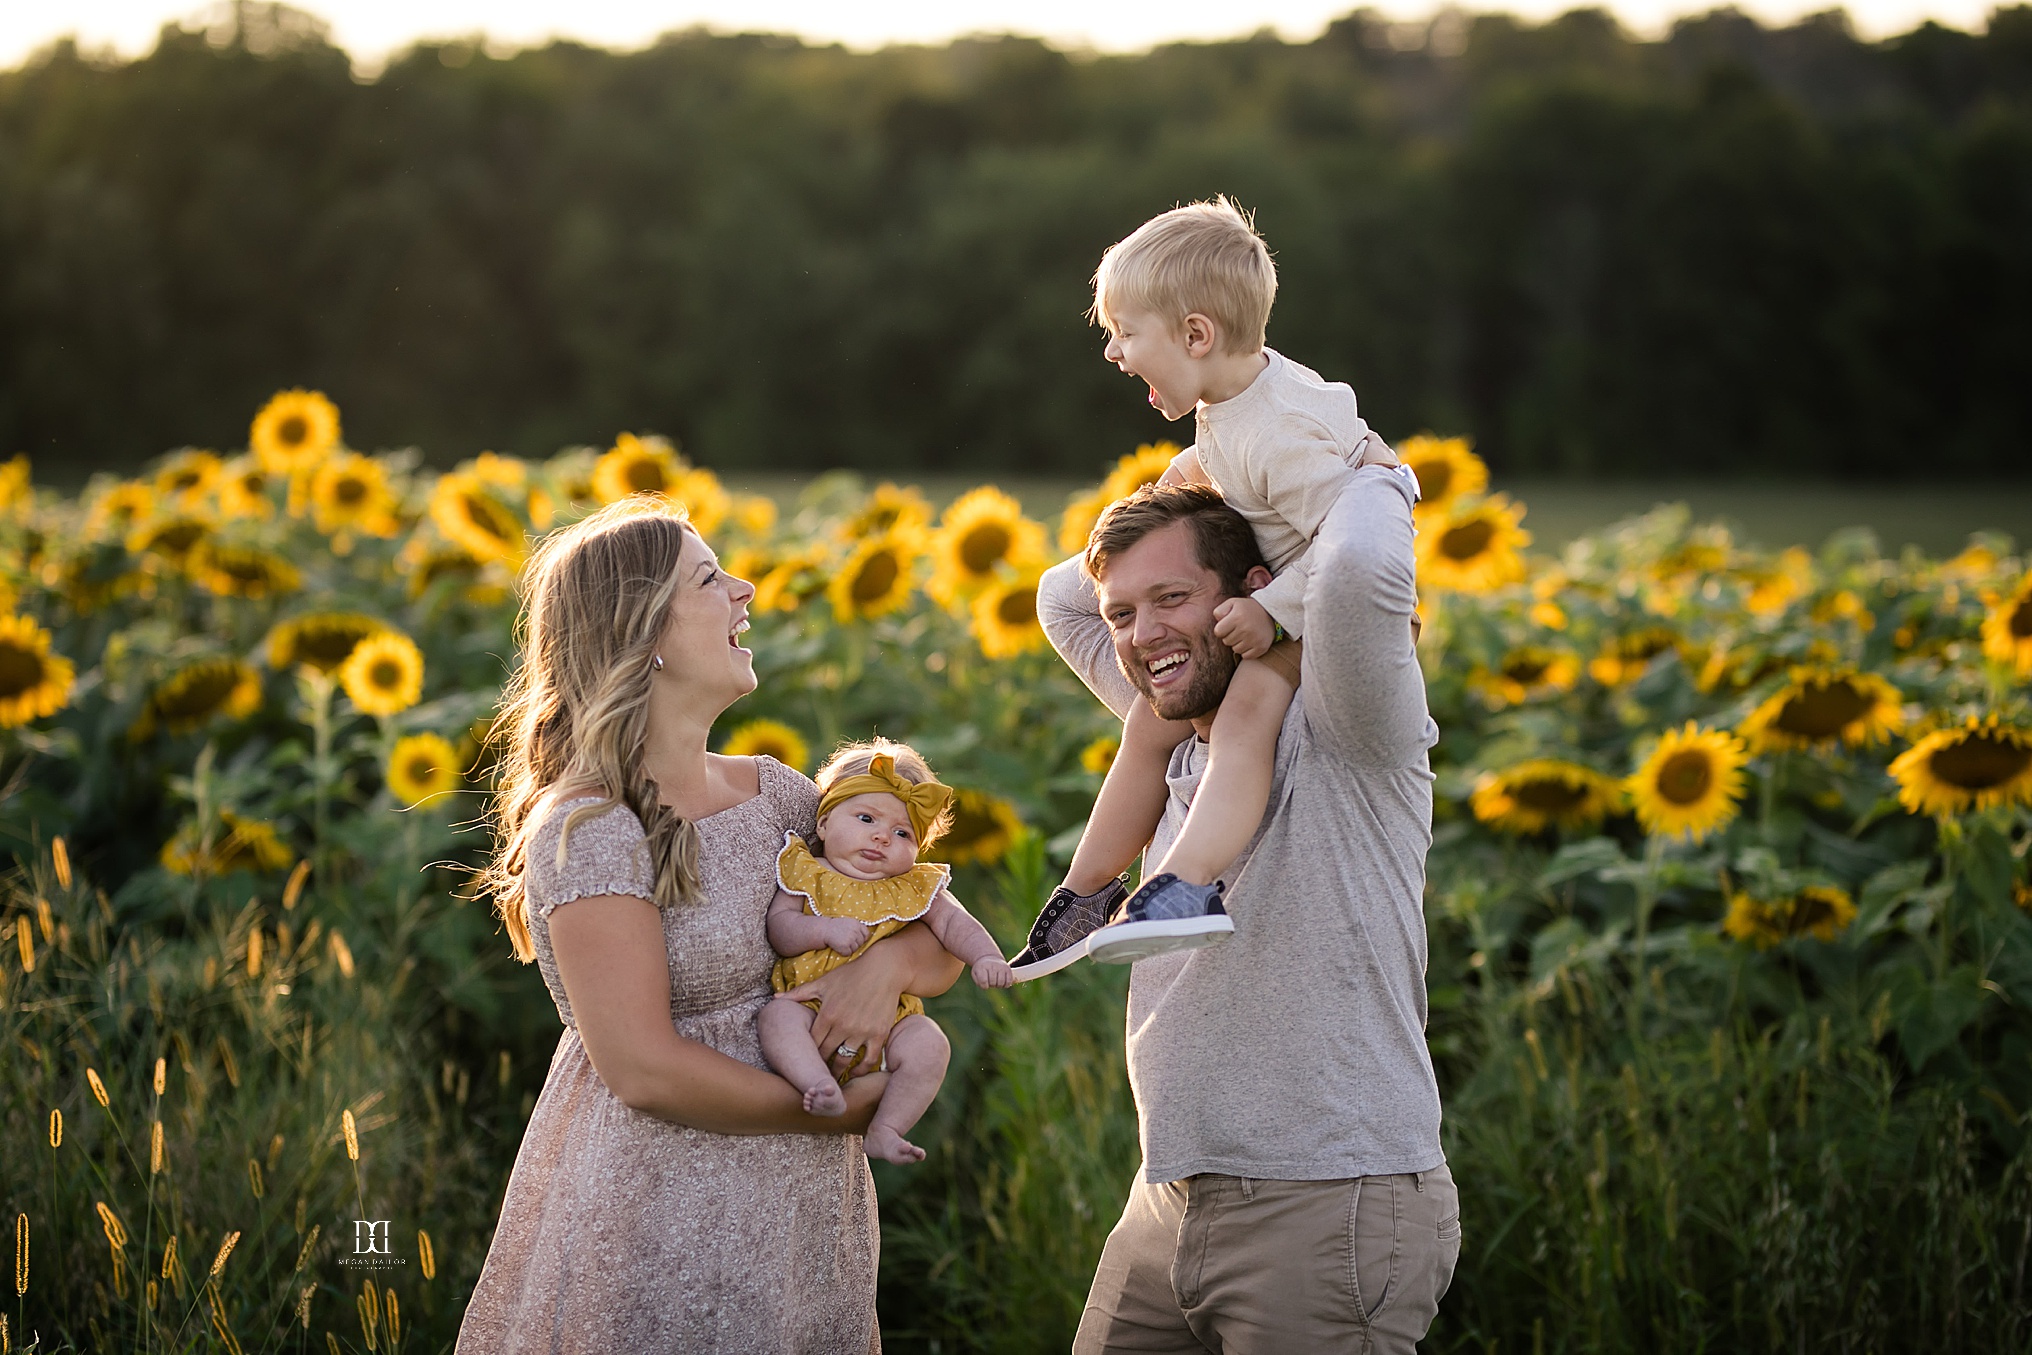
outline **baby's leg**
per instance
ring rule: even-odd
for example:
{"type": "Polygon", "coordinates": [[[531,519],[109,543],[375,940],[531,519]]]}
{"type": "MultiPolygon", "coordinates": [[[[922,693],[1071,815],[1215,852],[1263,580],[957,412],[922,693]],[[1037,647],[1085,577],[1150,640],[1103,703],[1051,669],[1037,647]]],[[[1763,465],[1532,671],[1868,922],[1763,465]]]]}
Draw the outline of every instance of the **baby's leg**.
{"type": "Polygon", "coordinates": [[[1155,873],[1169,872],[1193,884],[1210,885],[1248,845],[1265,813],[1273,777],[1277,739],[1296,688],[1275,667],[1256,659],[1240,663],[1217,713],[1210,736],[1209,763],[1179,837],[1155,873]]]}
{"type": "Polygon", "coordinates": [[[758,1031],[762,1051],[771,1068],[802,1093],[804,1109],[813,1115],[834,1116],[842,1114],[847,1102],[823,1055],[816,1049],[811,1032],[816,1013],[799,1001],[780,996],[771,1000],[758,1015],[758,1031]]]}
{"type": "Polygon", "coordinates": [[[1173,748],[1192,732],[1189,723],[1165,721],[1138,700],[1126,721],[1121,747],[1108,772],[1064,881],[1067,887],[1080,894],[1094,893],[1128,868],[1150,840],[1160,820],[1169,794],[1165,774],[1173,748]]]}
{"type": "Polygon", "coordinates": [[[925,1151],[902,1137],[930,1106],[942,1084],[950,1056],[950,1046],[940,1027],[930,1017],[915,1013],[895,1025],[885,1050],[889,1080],[864,1140],[867,1156],[907,1165],[924,1160],[925,1151]]]}

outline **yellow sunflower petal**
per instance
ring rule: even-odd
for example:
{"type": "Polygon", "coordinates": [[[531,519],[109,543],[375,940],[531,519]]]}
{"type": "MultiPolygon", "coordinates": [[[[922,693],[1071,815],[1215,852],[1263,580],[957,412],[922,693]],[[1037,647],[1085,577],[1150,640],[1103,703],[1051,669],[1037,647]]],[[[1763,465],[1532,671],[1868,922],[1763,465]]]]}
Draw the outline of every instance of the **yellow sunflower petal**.
{"type": "Polygon", "coordinates": [[[1623,806],[1622,786],[1617,780],[1584,765],[1557,759],[1535,759],[1480,777],[1469,801],[1476,818],[1501,831],[1520,834],[1538,833],[1554,827],[1572,830],[1592,827],[1623,806]]]}
{"type": "Polygon", "coordinates": [[[385,770],[385,779],[390,792],[405,804],[413,807],[457,791],[460,782],[458,752],[452,743],[440,734],[426,731],[407,735],[396,741],[385,770]]]}
{"type": "Polygon", "coordinates": [[[1743,765],[1749,755],[1741,740],[1727,731],[1703,730],[1690,720],[1681,730],[1668,730],[1625,785],[1632,805],[1646,833],[1699,841],[1726,824],[1736,815],[1744,789],[1743,765]]]}
{"type": "Polygon", "coordinates": [[[1416,539],[1419,582],[1430,587],[1469,593],[1483,593],[1523,579],[1526,569],[1520,550],[1531,543],[1531,534],[1518,525],[1523,513],[1522,505],[1514,505],[1502,494],[1483,500],[1460,503],[1423,524],[1416,539]]]}
{"type": "Polygon", "coordinates": [[[1888,681],[1874,674],[1817,666],[1793,668],[1786,685],[1756,708],[1739,729],[1753,752],[1799,750],[1845,744],[1857,747],[1881,740],[1903,726],[1902,697],[1888,681]]]}
{"type": "Polygon", "coordinates": [[[67,704],[76,681],[71,660],[50,652],[51,633],[26,616],[0,615],[0,728],[15,727],[55,713],[67,704]]]}
{"type": "Polygon", "coordinates": [[[921,541],[915,532],[892,530],[863,540],[856,545],[825,587],[837,621],[843,624],[858,619],[869,619],[897,611],[909,601],[915,563],[921,553],[921,541]]]}
{"type": "Polygon", "coordinates": [[[1439,438],[1426,433],[1406,439],[1396,450],[1401,462],[1412,470],[1419,482],[1421,496],[1417,511],[1421,517],[1448,511],[1455,503],[1483,492],[1488,484],[1487,464],[1472,451],[1466,438],[1439,438]]]}
{"type": "Polygon", "coordinates": [[[991,659],[1004,659],[1045,648],[1047,642],[1037,610],[1037,591],[1040,572],[1033,569],[1012,578],[991,583],[976,596],[971,607],[972,630],[984,654],[991,659]]]}
{"type": "Polygon", "coordinates": [[[1048,562],[1044,527],[1024,516],[1019,501],[992,486],[982,486],[963,495],[948,508],[933,539],[934,572],[927,591],[940,603],[951,608],[967,601],[1006,570],[1040,569],[1048,562]]]}
{"type": "Polygon", "coordinates": [[[2027,574],[2012,594],[1993,600],[1981,628],[1983,651],[1986,657],[2011,669],[2017,678],[2032,677],[2032,574],[2027,574]]]}
{"type": "Polygon", "coordinates": [[[256,416],[250,430],[250,448],[270,474],[285,475],[311,469],[339,444],[340,430],[337,407],[321,392],[294,389],[276,394],[256,416]]]}
{"type": "Polygon", "coordinates": [[[1961,725],[1929,733],[1891,763],[1888,770],[1898,784],[1900,803],[1911,813],[1946,817],[2012,803],[2032,804],[2032,729],[2003,724],[1996,714],[1984,718],[1970,717],[1961,725]]]}
{"type": "Polygon", "coordinates": [[[809,764],[809,745],[797,730],[780,721],[763,718],[745,722],[732,730],[720,750],[725,756],[736,757],[766,755],[797,771],[804,772],[809,764]]]}
{"type": "Polygon", "coordinates": [[[366,714],[381,716],[393,715],[415,704],[421,697],[424,668],[423,656],[413,640],[397,631],[385,630],[359,641],[339,670],[340,681],[353,705],[366,714]]]}

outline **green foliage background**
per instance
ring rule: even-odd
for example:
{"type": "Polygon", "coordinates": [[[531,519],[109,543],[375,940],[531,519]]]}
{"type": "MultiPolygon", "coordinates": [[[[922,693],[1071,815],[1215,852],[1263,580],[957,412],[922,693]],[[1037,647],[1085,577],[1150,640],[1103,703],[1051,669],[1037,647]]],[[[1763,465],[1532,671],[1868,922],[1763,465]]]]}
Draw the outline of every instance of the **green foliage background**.
{"type": "Polygon", "coordinates": [[[1308,44],[1263,37],[1090,58],[1011,38],[856,53],[776,37],[679,34],[631,55],[559,44],[498,59],[468,44],[421,46],[364,80],[304,14],[246,4],[214,33],[169,28],[146,59],[101,64],[62,46],[0,77],[0,456],[26,450],[48,474],[127,468],[177,442],[237,446],[245,411],[279,386],[320,387],[347,408],[354,445],[541,454],[627,428],[659,430],[720,471],[823,468],[1080,474],[1112,450],[1161,434],[1079,317],[1103,247],[1173,202],[1227,191],[1255,209],[1285,273],[1271,341],[1359,392],[1374,423],[1393,440],[1428,427],[1466,432],[1509,475],[2023,476],[2032,404],[2032,9],[2000,8],[1980,35],[1928,25],[1883,42],[1858,40],[1836,14],[1773,30],[1720,10],[1643,42],[1585,9],[1537,26],[1490,14],[1405,26],[1357,11],[1308,44]]]}

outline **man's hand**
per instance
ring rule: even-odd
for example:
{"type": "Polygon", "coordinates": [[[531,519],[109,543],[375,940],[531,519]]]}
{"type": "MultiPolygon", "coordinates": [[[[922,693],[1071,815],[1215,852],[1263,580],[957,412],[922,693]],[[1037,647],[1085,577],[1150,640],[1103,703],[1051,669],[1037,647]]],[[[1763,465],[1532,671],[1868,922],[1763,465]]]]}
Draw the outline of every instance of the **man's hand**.
{"type": "Polygon", "coordinates": [[[826,945],[840,955],[850,957],[868,942],[871,929],[867,924],[850,918],[831,918],[827,920],[826,945]]]}
{"type": "Polygon", "coordinates": [[[1221,602],[1214,610],[1214,635],[1244,659],[1259,658],[1269,651],[1275,639],[1276,623],[1264,607],[1251,597],[1234,597],[1221,602]]]}

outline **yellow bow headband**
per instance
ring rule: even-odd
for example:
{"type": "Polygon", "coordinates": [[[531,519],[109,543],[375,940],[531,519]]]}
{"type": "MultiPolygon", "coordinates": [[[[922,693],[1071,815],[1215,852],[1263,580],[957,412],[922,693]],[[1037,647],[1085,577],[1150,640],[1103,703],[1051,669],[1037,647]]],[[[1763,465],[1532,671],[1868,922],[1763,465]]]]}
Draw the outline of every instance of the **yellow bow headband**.
{"type": "Polygon", "coordinates": [[[914,833],[921,844],[933,823],[953,800],[955,793],[950,787],[935,781],[919,783],[910,781],[895,772],[893,755],[879,754],[874,757],[868,771],[836,780],[825,792],[818,807],[817,817],[822,818],[839,804],[858,795],[874,793],[891,794],[903,801],[914,833]]]}

